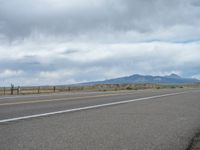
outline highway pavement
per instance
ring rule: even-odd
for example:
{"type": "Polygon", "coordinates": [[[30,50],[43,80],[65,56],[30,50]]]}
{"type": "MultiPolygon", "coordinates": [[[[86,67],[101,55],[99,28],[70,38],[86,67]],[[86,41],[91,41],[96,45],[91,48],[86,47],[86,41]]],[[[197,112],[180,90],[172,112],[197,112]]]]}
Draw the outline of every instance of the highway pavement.
{"type": "Polygon", "coordinates": [[[102,92],[91,92],[67,93],[44,95],[10,96],[0,97],[0,150],[50,150],[69,150],[84,150],[155,150],[183,150],[187,148],[192,138],[200,129],[200,90],[190,89],[167,89],[163,90],[152,90],[130,91],[102,92]]]}

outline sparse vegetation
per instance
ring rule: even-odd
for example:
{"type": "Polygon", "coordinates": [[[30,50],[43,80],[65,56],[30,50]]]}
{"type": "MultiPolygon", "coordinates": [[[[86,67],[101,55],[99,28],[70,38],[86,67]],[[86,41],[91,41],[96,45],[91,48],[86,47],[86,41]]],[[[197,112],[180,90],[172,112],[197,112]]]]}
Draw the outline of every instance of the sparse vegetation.
{"type": "Polygon", "coordinates": [[[175,87],[177,86],[174,85],[170,86],[170,88],[177,88],[175,87]]]}
{"type": "Polygon", "coordinates": [[[15,95],[19,94],[23,95],[28,94],[37,94],[50,93],[69,92],[88,91],[109,91],[128,90],[136,90],[153,89],[157,89],[184,88],[200,88],[200,84],[196,84],[178,85],[166,85],[148,84],[99,84],[95,85],[84,85],[58,86],[46,86],[22,87],[12,87],[14,88],[8,87],[0,87],[0,95],[11,95],[11,94],[15,95]],[[13,90],[13,91],[11,90],[12,88],[13,90]]]}
{"type": "Polygon", "coordinates": [[[129,87],[125,88],[128,90],[133,90],[133,88],[129,87]]]}
{"type": "Polygon", "coordinates": [[[160,89],[162,87],[158,86],[157,85],[156,89],[160,89]]]}

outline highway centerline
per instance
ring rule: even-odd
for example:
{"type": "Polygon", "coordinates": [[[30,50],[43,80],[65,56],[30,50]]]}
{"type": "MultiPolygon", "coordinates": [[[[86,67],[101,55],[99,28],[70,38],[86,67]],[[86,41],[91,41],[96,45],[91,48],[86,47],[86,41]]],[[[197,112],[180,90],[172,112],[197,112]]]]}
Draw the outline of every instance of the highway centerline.
{"type": "Polygon", "coordinates": [[[63,101],[80,99],[91,98],[98,98],[103,97],[116,96],[120,96],[134,94],[131,92],[127,93],[121,93],[105,94],[100,95],[88,96],[81,96],[77,97],[65,98],[49,99],[39,100],[23,101],[13,102],[5,103],[1,103],[0,106],[6,106],[13,105],[28,104],[41,103],[50,102],[63,101]]]}
{"type": "MultiPolygon", "coordinates": [[[[7,96],[0,96],[0,100],[9,99],[18,98],[16,99],[21,98],[35,98],[39,97],[40,99],[40,97],[55,96],[73,96],[79,94],[83,95],[94,94],[107,94],[107,92],[103,92],[99,91],[97,92],[91,92],[87,93],[83,92],[79,92],[75,93],[77,92],[72,93],[74,92],[70,93],[51,93],[43,94],[27,95],[23,95],[7,96]]],[[[122,93],[132,93],[130,92],[125,92],[122,90],[116,92],[119,94],[122,93]]],[[[111,94],[117,94],[112,91],[108,92],[111,94]]],[[[140,91],[142,91],[141,89],[140,91]]]]}
{"type": "Polygon", "coordinates": [[[95,105],[88,106],[76,108],[64,110],[51,112],[39,114],[24,116],[13,118],[6,119],[0,120],[0,123],[3,123],[15,121],[28,119],[33,118],[35,118],[47,116],[58,114],[61,114],[70,112],[74,112],[83,110],[87,110],[92,109],[99,108],[103,107],[116,105],[128,103],[136,101],[139,101],[151,99],[165,97],[170,96],[177,95],[190,92],[191,91],[183,91],[185,92],[180,92],[165,94],[154,96],[140,98],[129,100],[120,101],[116,102],[107,103],[95,105]]]}
{"type": "MultiPolygon", "coordinates": [[[[80,94],[83,95],[87,95],[88,93],[83,92],[81,93],[82,92],[76,93],[71,92],[73,93],[68,93],[64,92],[66,93],[52,93],[42,94],[28,95],[22,95],[8,96],[0,96],[0,100],[8,99],[19,98],[35,98],[39,97],[40,99],[40,97],[55,96],[72,96],[78,94],[82,93],[80,94]]],[[[99,93],[101,92],[90,92],[89,94],[92,94],[99,93]]],[[[119,93],[123,93],[125,92],[121,92],[119,93]]]]}

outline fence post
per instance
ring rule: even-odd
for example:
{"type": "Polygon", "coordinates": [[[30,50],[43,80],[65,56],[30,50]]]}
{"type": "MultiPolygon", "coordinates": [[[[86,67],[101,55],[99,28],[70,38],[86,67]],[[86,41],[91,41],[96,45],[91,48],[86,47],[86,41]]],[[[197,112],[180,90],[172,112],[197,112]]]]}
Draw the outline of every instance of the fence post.
{"type": "Polygon", "coordinates": [[[56,90],[56,86],[54,86],[53,88],[54,94],[56,90]]]}
{"type": "Polygon", "coordinates": [[[40,85],[38,88],[38,95],[40,92],[40,85]]]}
{"type": "Polygon", "coordinates": [[[18,86],[17,91],[18,96],[20,93],[20,86],[18,86]]]}
{"type": "Polygon", "coordinates": [[[14,86],[15,85],[11,84],[11,95],[13,95],[14,86]]]}
{"type": "Polygon", "coordinates": [[[4,86],[4,96],[5,94],[5,90],[6,90],[4,86]]]}

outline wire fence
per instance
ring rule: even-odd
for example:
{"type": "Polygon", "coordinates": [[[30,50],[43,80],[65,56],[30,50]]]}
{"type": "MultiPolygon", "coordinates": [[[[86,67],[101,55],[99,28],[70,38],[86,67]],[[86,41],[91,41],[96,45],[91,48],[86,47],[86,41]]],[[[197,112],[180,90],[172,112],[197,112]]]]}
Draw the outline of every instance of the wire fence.
{"type": "Polygon", "coordinates": [[[0,87],[0,95],[18,95],[35,94],[50,93],[67,92],[74,91],[78,91],[82,90],[82,87],[78,87],[62,86],[42,86],[26,87],[19,87],[21,86],[14,87],[16,86],[12,86],[10,87],[0,87]]]}
{"type": "Polygon", "coordinates": [[[23,87],[11,85],[11,87],[0,87],[0,95],[18,95],[35,94],[51,93],[68,92],[87,91],[105,91],[122,90],[140,89],[144,88],[143,89],[148,87],[149,88],[153,86],[141,85],[134,85],[120,84],[98,84],[100,85],[96,85],[72,86],[41,86],[23,87]]]}
{"type": "Polygon", "coordinates": [[[17,86],[12,85],[9,87],[0,87],[0,95],[17,95],[36,94],[50,93],[69,92],[88,91],[108,91],[127,90],[131,90],[150,89],[154,89],[173,88],[180,88],[189,87],[196,88],[196,87],[200,88],[200,84],[184,85],[167,85],[149,84],[99,84],[95,85],[78,85],[54,86],[29,86],[31,87],[17,86]]]}

